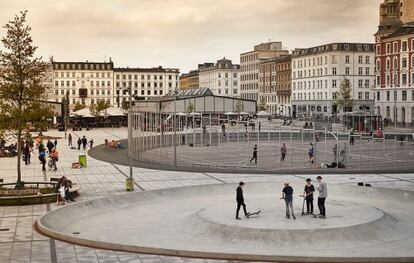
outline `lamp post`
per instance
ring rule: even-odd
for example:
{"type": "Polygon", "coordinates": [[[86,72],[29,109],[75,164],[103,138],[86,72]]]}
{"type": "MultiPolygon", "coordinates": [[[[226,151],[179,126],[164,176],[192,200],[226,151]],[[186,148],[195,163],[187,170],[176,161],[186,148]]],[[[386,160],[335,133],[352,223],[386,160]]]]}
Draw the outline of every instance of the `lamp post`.
{"type": "Polygon", "coordinates": [[[394,91],[394,125],[395,129],[397,125],[397,92],[395,82],[395,78],[396,76],[394,75],[393,83],[394,91]]]}
{"type": "Polygon", "coordinates": [[[174,167],[178,166],[177,165],[177,154],[176,137],[176,103],[176,98],[177,94],[176,87],[174,87],[173,98],[174,96],[174,106],[173,123],[173,130],[174,135],[173,140],[174,148],[173,146],[174,162],[174,167]]]}
{"type": "Polygon", "coordinates": [[[128,122],[128,141],[129,161],[129,178],[127,178],[126,183],[126,190],[129,191],[134,191],[134,181],[133,177],[132,158],[133,151],[132,146],[132,139],[133,141],[132,135],[132,131],[133,127],[132,122],[133,115],[132,108],[132,81],[130,81],[129,84],[129,101],[128,122]]]}

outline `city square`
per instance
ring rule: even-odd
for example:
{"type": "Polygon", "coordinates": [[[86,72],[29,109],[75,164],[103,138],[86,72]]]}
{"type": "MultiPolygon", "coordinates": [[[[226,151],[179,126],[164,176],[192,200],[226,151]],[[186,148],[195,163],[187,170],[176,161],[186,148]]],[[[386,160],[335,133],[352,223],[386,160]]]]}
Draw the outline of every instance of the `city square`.
{"type": "Polygon", "coordinates": [[[0,0],[0,60],[0,263],[127,263],[229,262],[400,263],[414,261],[414,0],[335,1],[233,0],[198,1],[182,0],[160,1],[146,0],[132,1],[0,0]]]}

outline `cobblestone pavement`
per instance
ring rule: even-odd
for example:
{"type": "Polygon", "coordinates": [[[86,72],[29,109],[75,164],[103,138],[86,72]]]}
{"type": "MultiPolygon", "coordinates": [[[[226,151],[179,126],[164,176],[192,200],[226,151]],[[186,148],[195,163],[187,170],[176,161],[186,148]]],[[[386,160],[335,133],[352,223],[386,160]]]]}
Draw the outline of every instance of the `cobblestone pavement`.
{"type": "MultiPolygon", "coordinates": [[[[57,208],[56,204],[45,205],[0,207],[0,262],[37,262],[41,263],[102,262],[164,262],[228,262],[226,261],[217,261],[136,254],[99,250],[77,246],[46,238],[33,230],[32,225],[37,218],[47,212],[57,208]]],[[[60,153],[57,172],[47,172],[46,176],[42,173],[40,164],[37,159],[37,153],[32,159],[32,164],[23,166],[22,171],[23,181],[49,181],[50,177],[66,176],[80,187],[80,195],[76,201],[82,201],[125,193],[125,180],[129,173],[129,167],[102,162],[88,157],[88,167],[81,169],[71,169],[71,163],[77,161],[79,152],[67,146],[67,142],[63,138],[58,140],[58,149],[60,153]]],[[[308,175],[282,175],[195,173],[188,172],[162,171],[139,168],[134,168],[134,177],[137,184],[136,191],[160,189],[174,187],[210,184],[235,183],[242,180],[246,182],[265,182],[302,181],[308,175]]],[[[324,175],[328,183],[353,184],[358,181],[368,182],[377,187],[383,187],[414,190],[414,174],[401,174],[345,175],[324,175]]],[[[96,145],[103,143],[104,139],[124,139],[127,135],[127,129],[101,129],[96,130],[77,132],[71,132],[75,143],[78,135],[94,139],[96,145]]],[[[16,158],[0,158],[0,176],[5,182],[14,182],[16,177],[16,158]]],[[[64,133],[51,130],[46,135],[64,137],[64,133]]]]}

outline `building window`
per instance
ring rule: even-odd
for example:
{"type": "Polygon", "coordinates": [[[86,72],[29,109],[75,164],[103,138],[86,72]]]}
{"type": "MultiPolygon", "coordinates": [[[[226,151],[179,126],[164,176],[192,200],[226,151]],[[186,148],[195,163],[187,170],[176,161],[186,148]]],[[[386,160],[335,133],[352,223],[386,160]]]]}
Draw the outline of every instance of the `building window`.
{"type": "Polygon", "coordinates": [[[398,43],[396,42],[394,43],[393,44],[393,53],[398,53],[399,52],[398,47],[398,43]]]}
{"type": "Polygon", "coordinates": [[[365,62],[366,64],[370,64],[370,56],[366,56],[365,58],[365,62]]]}
{"type": "Polygon", "coordinates": [[[389,101],[390,101],[390,91],[387,91],[386,94],[386,100],[389,101]]]}
{"type": "Polygon", "coordinates": [[[337,75],[337,69],[338,68],[334,67],[332,69],[332,75],[337,75]]]}
{"type": "Polygon", "coordinates": [[[361,80],[358,80],[358,87],[361,88],[363,87],[363,80],[359,79],[361,80]]]}
{"type": "Polygon", "coordinates": [[[361,64],[363,63],[363,56],[358,56],[358,63],[361,64]]]}
{"type": "Polygon", "coordinates": [[[407,41],[403,41],[402,44],[402,51],[404,52],[408,51],[408,42],[407,41]]]}
{"type": "Polygon", "coordinates": [[[402,101],[407,101],[407,91],[402,91],[402,101]]]}
{"type": "Polygon", "coordinates": [[[394,57],[394,60],[393,69],[396,70],[398,69],[398,58],[396,57],[394,57]]]}
{"type": "Polygon", "coordinates": [[[369,92],[365,92],[365,100],[369,100],[369,96],[370,98],[369,93],[369,92]]]}
{"type": "Polygon", "coordinates": [[[407,85],[407,74],[402,74],[402,85],[407,85]]]}
{"type": "Polygon", "coordinates": [[[402,68],[407,68],[407,58],[403,58],[402,61],[402,68]]]}
{"type": "Polygon", "coordinates": [[[362,92],[358,92],[358,99],[361,100],[362,100],[362,92]]]}
{"type": "Polygon", "coordinates": [[[365,81],[365,88],[369,88],[370,86],[370,80],[368,79],[366,80],[365,81]]]}
{"type": "Polygon", "coordinates": [[[363,75],[363,68],[361,67],[358,68],[358,73],[359,75],[363,75]]]}
{"type": "Polygon", "coordinates": [[[390,54],[391,52],[391,45],[392,44],[388,43],[386,45],[386,54],[390,54]]]}
{"type": "Polygon", "coordinates": [[[336,80],[332,80],[332,87],[337,87],[337,81],[336,80]]]}
{"type": "Polygon", "coordinates": [[[348,55],[346,56],[345,57],[345,63],[349,64],[350,62],[350,56],[348,55]]]}
{"type": "Polygon", "coordinates": [[[379,91],[377,91],[377,95],[376,100],[379,101],[381,100],[381,95],[380,97],[381,92],[379,91]]]}
{"type": "Polygon", "coordinates": [[[368,75],[366,76],[370,75],[370,69],[371,68],[367,67],[365,69],[365,75],[368,75]]]}

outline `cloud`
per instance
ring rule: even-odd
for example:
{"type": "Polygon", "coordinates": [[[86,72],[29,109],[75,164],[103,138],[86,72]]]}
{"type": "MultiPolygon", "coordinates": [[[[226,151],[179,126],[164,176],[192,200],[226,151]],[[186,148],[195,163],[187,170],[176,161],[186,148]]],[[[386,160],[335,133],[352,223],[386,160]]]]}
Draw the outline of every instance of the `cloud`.
{"type": "MultiPolygon", "coordinates": [[[[45,57],[52,55],[59,60],[103,60],[104,56],[112,56],[117,66],[139,66],[144,67],[161,65],[181,68],[183,72],[195,68],[197,64],[207,61],[214,61],[225,56],[239,63],[239,54],[251,49],[253,45],[270,39],[284,42],[289,48],[306,47],[336,41],[363,42],[372,42],[378,21],[378,10],[381,0],[200,0],[18,0],[0,0],[0,6],[5,7],[0,9],[0,24],[4,24],[20,10],[29,10],[29,22],[33,29],[33,39],[39,47],[39,52],[45,57]]],[[[0,34],[4,36],[4,29],[0,34]]]]}

